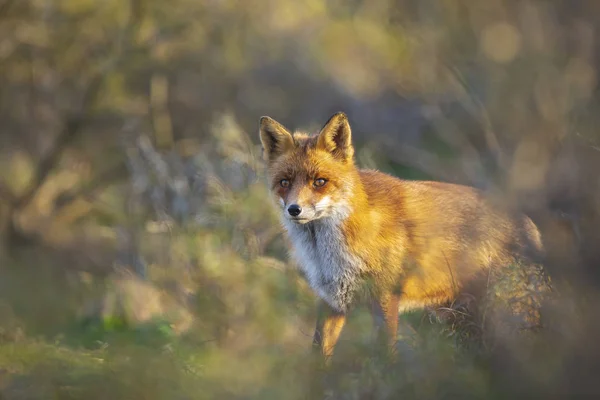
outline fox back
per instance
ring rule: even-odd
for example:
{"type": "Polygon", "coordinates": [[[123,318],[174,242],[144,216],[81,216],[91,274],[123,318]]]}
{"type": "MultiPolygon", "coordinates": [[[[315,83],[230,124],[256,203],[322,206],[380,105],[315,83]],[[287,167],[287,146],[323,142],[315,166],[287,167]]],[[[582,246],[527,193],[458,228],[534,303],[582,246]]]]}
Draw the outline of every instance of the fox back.
{"type": "MultiPolygon", "coordinates": [[[[344,315],[355,301],[358,288],[365,282],[370,282],[368,293],[377,303],[384,319],[389,320],[400,311],[444,304],[455,300],[463,293],[480,294],[491,274],[512,263],[541,257],[543,253],[540,235],[534,223],[526,216],[496,205],[474,188],[446,183],[402,180],[377,171],[360,169],[355,166],[350,126],[344,113],[336,113],[324,126],[318,134],[290,133],[285,127],[268,117],[261,118],[260,133],[272,195],[281,212],[281,219],[292,245],[293,255],[314,291],[326,304],[332,315],[344,315]]],[[[390,327],[392,335],[396,327],[390,327]]]]}

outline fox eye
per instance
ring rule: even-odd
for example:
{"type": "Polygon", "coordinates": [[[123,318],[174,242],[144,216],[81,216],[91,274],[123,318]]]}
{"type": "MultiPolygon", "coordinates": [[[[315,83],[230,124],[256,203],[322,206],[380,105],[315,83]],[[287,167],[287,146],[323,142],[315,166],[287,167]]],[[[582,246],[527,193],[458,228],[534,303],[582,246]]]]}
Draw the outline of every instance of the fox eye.
{"type": "Polygon", "coordinates": [[[287,179],[283,179],[279,182],[281,187],[285,188],[289,187],[290,183],[291,182],[287,179]]]}
{"type": "Polygon", "coordinates": [[[314,183],[313,183],[315,187],[320,187],[324,186],[327,182],[327,180],[322,178],[317,178],[319,179],[315,179],[314,183]]]}

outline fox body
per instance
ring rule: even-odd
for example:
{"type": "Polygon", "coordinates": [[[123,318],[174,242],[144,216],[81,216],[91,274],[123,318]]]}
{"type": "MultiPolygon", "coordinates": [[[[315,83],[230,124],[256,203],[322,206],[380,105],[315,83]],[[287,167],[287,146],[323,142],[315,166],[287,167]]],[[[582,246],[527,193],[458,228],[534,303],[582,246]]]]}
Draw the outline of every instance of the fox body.
{"type": "Polygon", "coordinates": [[[539,233],[533,222],[525,215],[511,213],[496,206],[474,188],[446,183],[402,180],[377,171],[360,169],[355,166],[350,124],[345,114],[337,113],[331,117],[318,134],[291,133],[279,123],[268,117],[260,118],[260,136],[268,169],[269,184],[275,200],[281,209],[281,219],[292,244],[293,255],[312,288],[322,301],[314,341],[327,356],[331,354],[345,321],[346,314],[353,304],[359,288],[365,281],[370,283],[368,291],[376,321],[383,322],[383,332],[392,342],[396,335],[398,312],[453,302],[462,292],[475,293],[482,288],[490,270],[498,269],[520,257],[541,253],[542,246],[539,233]]]}

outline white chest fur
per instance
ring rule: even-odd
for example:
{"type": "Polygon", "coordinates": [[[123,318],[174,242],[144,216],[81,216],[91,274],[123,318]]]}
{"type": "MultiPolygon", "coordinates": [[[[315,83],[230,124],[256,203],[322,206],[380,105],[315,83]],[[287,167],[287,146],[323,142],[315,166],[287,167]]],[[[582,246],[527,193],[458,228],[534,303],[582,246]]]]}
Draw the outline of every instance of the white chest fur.
{"type": "Polygon", "coordinates": [[[284,218],[283,223],[288,233],[292,243],[294,257],[306,276],[309,283],[315,292],[332,307],[340,311],[346,311],[352,300],[353,293],[357,285],[360,273],[364,268],[361,260],[349,251],[341,226],[342,221],[335,218],[325,218],[303,225],[297,224],[284,218]]]}

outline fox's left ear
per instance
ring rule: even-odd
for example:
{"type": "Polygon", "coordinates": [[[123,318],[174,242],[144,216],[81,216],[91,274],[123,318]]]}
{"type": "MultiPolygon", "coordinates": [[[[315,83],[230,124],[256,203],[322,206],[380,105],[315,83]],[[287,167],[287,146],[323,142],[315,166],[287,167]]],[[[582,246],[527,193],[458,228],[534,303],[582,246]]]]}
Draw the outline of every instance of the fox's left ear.
{"type": "Polygon", "coordinates": [[[335,157],[343,161],[347,161],[352,160],[354,154],[354,150],[351,139],[351,129],[346,114],[342,112],[338,112],[331,117],[320,131],[317,141],[317,148],[328,151],[335,157]]]}

